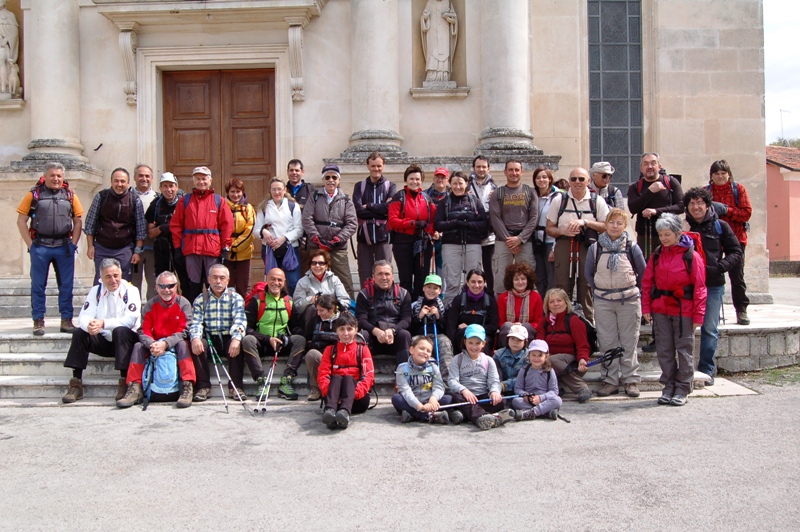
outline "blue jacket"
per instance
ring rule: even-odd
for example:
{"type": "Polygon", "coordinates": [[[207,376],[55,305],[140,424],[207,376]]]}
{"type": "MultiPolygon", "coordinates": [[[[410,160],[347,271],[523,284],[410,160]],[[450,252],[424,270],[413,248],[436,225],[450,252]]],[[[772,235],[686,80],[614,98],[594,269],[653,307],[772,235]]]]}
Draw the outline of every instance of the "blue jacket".
{"type": "Polygon", "coordinates": [[[508,347],[495,351],[494,358],[496,364],[500,375],[502,389],[502,393],[512,393],[517,376],[520,370],[527,361],[527,352],[524,347],[518,354],[513,354],[508,347]]]}

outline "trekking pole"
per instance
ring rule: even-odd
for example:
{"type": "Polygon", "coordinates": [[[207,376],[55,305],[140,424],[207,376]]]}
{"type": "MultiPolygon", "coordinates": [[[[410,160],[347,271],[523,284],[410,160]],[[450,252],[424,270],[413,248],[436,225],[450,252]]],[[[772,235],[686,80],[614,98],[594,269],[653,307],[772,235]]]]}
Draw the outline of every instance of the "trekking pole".
{"type": "Polygon", "coordinates": [[[574,260],[575,238],[571,236],[570,240],[569,263],[570,270],[568,286],[568,298],[572,300],[573,292],[576,283],[576,279],[575,275],[576,267],[574,260]]]}
{"type": "MultiPolygon", "coordinates": [[[[474,403],[466,402],[458,403],[440,406],[439,410],[459,407],[471,405],[474,403]]],[[[508,400],[516,398],[522,395],[517,394],[515,395],[507,396],[503,396],[501,400],[508,400]]],[[[482,404],[493,401],[490,397],[486,399],[478,400],[475,404],[482,404]]]]}
{"type": "MultiPolygon", "coordinates": [[[[587,368],[603,363],[604,364],[608,364],[615,359],[624,357],[624,350],[621,346],[616,348],[611,349],[598,358],[592,361],[587,363],[587,368]]],[[[558,376],[563,376],[578,371],[579,366],[577,361],[571,361],[565,368],[563,372],[558,376]]]]}
{"type": "Polygon", "coordinates": [[[439,350],[438,339],[438,335],[436,322],[434,319],[433,324],[434,342],[436,361],[438,367],[440,364],[439,350]]]}
{"type": "Polygon", "coordinates": [[[232,380],[227,370],[223,364],[213,344],[210,333],[206,332],[206,336],[212,361],[221,391],[226,411],[229,414],[229,410],[226,397],[217,365],[221,366],[243,408],[246,412],[251,413],[245,405],[238,390],[232,380]]]}
{"type": "Polygon", "coordinates": [[[436,274],[436,261],[435,242],[431,241],[432,253],[431,261],[429,269],[429,274],[436,274]]]}
{"type": "Polygon", "coordinates": [[[262,396],[264,401],[262,409],[262,413],[266,413],[266,403],[268,398],[272,380],[277,361],[278,354],[278,350],[275,350],[271,368],[267,376],[267,382],[266,386],[262,388],[262,392],[258,400],[254,413],[257,413],[261,404],[262,396]]]}

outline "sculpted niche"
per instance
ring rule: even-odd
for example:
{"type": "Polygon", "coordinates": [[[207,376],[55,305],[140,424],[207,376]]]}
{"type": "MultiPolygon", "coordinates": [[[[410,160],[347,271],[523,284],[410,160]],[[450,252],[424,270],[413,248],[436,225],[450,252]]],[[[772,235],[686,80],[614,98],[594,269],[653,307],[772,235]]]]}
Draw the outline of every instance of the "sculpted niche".
{"type": "Polygon", "coordinates": [[[429,0],[422,14],[420,21],[423,54],[425,58],[426,77],[422,87],[429,88],[456,88],[456,81],[450,81],[452,70],[452,64],[458,37],[458,23],[457,15],[450,0],[429,0]]]}
{"type": "Polygon", "coordinates": [[[6,0],[0,0],[0,100],[4,99],[19,98],[21,94],[19,68],[17,63],[19,50],[19,27],[15,17],[6,7],[6,0]]]}

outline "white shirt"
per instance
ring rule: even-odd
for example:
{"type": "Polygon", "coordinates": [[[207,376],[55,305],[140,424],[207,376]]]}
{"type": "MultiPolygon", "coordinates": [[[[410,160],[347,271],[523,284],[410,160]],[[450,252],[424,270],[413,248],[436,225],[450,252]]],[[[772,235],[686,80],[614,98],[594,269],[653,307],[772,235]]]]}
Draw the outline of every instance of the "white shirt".
{"type": "MultiPolygon", "coordinates": [[[[280,205],[276,205],[274,200],[270,199],[267,203],[265,209],[257,213],[256,222],[255,226],[257,234],[261,237],[261,228],[266,224],[271,225],[270,231],[275,238],[284,236],[293,247],[298,247],[300,238],[303,234],[301,209],[299,205],[295,204],[292,212],[289,206],[289,199],[283,198],[280,205]]],[[[261,242],[264,243],[263,237],[261,242]]]]}
{"type": "Polygon", "coordinates": [[[571,188],[567,193],[567,206],[559,220],[558,215],[563,194],[559,194],[555,195],[550,205],[547,215],[547,221],[556,224],[560,228],[564,228],[568,226],[570,222],[579,219],[587,219],[591,221],[596,221],[605,222],[609,209],[603,197],[597,196],[596,201],[596,218],[592,215],[590,205],[590,191],[587,189],[583,198],[579,200],[574,198],[571,188]],[[575,212],[575,207],[582,213],[579,217],[575,212]],[[575,205],[571,202],[575,199],[575,205]]]}
{"type": "Polygon", "coordinates": [[[104,326],[100,333],[106,340],[111,341],[113,328],[126,327],[134,331],[139,329],[141,318],[141,301],[138,289],[123,279],[116,291],[112,292],[106,289],[102,284],[94,286],[87,295],[79,316],[79,327],[87,333],[90,321],[94,319],[104,320],[104,326]],[[98,301],[98,290],[100,294],[98,301]]]}

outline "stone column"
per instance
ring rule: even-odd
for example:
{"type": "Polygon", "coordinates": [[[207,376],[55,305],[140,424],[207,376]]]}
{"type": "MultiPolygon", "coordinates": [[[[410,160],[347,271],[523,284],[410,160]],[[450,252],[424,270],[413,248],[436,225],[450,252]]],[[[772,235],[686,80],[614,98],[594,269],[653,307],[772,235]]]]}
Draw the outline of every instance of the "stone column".
{"type": "Polygon", "coordinates": [[[530,103],[531,59],[530,55],[529,0],[481,0],[481,82],[483,129],[479,137],[481,143],[474,152],[488,155],[496,152],[529,153],[533,149],[530,119],[531,110],[530,103]]]}
{"type": "Polygon", "coordinates": [[[23,164],[34,166],[44,161],[58,160],[69,168],[87,165],[87,160],[82,153],[80,115],[81,104],[80,93],[80,64],[79,5],[78,0],[38,0],[30,3],[34,29],[29,35],[27,56],[37,58],[27,63],[31,82],[27,93],[31,108],[31,141],[27,148],[32,152],[23,158],[23,164]]]}
{"type": "Polygon", "coordinates": [[[351,68],[352,122],[354,131],[349,140],[350,146],[341,156],[348,158],[359,158],[377,149],[389,155],[406,155],[401,145],[403,139],[398,132],[400,120],[399,87],[398,30],[398,0],[351,0],[351,68]]]}

